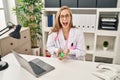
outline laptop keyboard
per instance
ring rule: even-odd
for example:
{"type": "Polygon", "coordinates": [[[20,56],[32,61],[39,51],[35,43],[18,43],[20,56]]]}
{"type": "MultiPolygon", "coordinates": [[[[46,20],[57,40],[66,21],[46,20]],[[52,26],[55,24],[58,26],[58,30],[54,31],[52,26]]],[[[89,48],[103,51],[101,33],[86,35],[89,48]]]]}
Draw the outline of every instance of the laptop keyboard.
{"type": "Polygon", "coordinates": [[[35,73],[36,74],[38,75],[46,71],[46,70],[43,69],[34,63],[33,62],[29,62],[30,65],[35,73]]]}

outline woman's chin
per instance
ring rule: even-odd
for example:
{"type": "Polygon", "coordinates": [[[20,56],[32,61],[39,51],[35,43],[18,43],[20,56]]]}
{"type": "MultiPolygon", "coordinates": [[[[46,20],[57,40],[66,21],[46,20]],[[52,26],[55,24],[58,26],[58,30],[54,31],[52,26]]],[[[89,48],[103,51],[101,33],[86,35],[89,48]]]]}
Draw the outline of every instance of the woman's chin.
{"type": "Polygon", "coordinates": [[[69,26],[67,25],[63,25],[63,28],[69,28],[69,26]]]}

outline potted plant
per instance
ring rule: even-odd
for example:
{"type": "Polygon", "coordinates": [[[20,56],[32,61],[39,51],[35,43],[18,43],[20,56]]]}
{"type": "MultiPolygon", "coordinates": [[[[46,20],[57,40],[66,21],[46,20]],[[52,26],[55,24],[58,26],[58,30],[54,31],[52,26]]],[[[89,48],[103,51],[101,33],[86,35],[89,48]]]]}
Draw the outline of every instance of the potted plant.
{"type": "Polygon", "coordinates": [[[109,44],[108,41],[104,41],[103,44],[104,51],[105,50],[107,50],[109,44]]]}
{"type": "Polygon", "coordinates": [[[86,49],[89,50],[90,48],[89,44],[88,46],[87,44],[86,49]]]}
{"type": "Polygon", "coordinates": [[[38,39],[40,41],[42,37],[41,22],[42,16],[43,4],[42,0],[17,0],[16,6],[17,7],[13,8],[13,12],[14,10],[16,14],[18,19],[18,23],[22,25],[24,27],[29,27],[30,29],[31,43],[31,48],[35,48],[38,47],[37,43],[38,39]]]}

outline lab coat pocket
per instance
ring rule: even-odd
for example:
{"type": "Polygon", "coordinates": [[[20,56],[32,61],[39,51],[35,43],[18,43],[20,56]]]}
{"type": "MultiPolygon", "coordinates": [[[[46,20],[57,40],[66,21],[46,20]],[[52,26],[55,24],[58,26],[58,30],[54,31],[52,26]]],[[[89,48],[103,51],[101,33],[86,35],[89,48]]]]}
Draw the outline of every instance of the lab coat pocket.
{"type": "Polygon", "coordinates": [[[76,43],[74,42],[72,43],[71,44],[70,50],[71,48],[71,50],[75,50],[76,48],[76,43]]]}

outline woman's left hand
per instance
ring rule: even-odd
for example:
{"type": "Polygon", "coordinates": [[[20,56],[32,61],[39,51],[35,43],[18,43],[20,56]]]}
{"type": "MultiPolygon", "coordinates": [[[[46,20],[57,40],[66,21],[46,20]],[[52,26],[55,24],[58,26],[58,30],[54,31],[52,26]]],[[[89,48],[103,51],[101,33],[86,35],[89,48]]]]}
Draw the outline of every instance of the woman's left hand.
{"type": "Polygon", "coordinates": [[[66,49],[63,51],[64,55],[61,59],[60,57],[60,60],[64,60],[67,56],[68,55],[70,50],[68,49],[66,49]]]}

